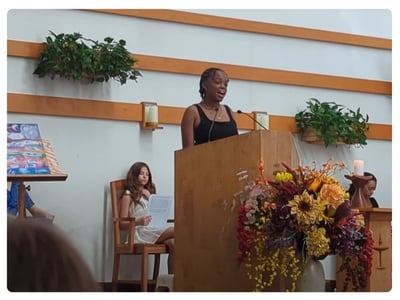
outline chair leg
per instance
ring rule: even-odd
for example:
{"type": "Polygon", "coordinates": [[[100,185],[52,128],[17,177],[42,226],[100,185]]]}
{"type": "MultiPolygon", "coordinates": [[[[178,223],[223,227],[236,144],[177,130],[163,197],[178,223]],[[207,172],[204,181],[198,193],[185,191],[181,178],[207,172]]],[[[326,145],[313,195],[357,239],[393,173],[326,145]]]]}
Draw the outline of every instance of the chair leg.
{"type": "Polygon", "coordinates": [[[147,292],[148,290],[148,254],[147,252],[143,252],[142,255],[142,261],[141,280],[141,291],[143,292],[147,292]]]}
{"type": "Polygon", "coordinates": [[[154,254],[154,263],[153,276],[153,280],[157,280],[159,274],[160,260],[160,254],[154,254]]]}
{"type": "Polygon", "coordinates": [[[114,262],[113,269],[112,286],[112,291],[115,292],[117,291],[117,286],[119,274],[119,269],[120,255],[116,254],[114,254],[114,262]]]}

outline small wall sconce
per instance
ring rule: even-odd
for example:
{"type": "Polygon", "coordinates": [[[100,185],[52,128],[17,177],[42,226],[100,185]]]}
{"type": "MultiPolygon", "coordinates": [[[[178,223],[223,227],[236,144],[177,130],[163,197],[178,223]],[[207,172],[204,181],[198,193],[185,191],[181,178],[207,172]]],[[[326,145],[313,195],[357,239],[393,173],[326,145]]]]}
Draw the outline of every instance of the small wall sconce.
{"type": "Polygon", "coordinates": [[[164,127],[159,127],[158,118],[158,106],[156,102],[141,102],[142,106],[142,128],[145,129],[149,129],[153,130],[157,129],[161,129],[164,127]]]}
{"type": "Polygon", "coordinates": [[[267,112],[264,112],[256,111],[254,112],[253,112],[255,119],[255,129],[258,130],[269,130],[269,116],[267,112]]]}

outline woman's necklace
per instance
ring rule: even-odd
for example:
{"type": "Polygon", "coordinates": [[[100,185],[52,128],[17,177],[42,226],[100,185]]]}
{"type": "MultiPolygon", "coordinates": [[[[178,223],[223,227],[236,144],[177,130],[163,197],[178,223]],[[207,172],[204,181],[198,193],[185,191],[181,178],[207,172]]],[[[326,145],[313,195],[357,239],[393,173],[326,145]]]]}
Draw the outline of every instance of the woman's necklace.
{"type": "Polygon", "coordinates": [[[201,105],[207,110],[210,111],[214,111],[216,115],[215,114],[216,119],[221,120],[223,116],[223,110],[220,110],[221,105],[219,103],[217,107],[211,106],[203,101],[201,101],[201,105]]]}

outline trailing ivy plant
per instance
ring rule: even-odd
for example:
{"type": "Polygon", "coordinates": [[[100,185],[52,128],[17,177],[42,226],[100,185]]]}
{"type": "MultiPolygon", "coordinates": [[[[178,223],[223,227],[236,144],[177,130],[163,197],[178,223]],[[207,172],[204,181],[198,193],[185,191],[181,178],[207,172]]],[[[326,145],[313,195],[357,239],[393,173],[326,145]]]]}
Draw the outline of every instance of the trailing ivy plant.
{"type": "Polygon", "coordinates": [[[306,102],[307,107],[303,110],[295,114],[295,121],[300,133],[302,134],[311,128],[315,129],[316,136],[321,138],[326,148],[330,145],[336,145],[341,143],[350,144],[354,144],[358,146],[367,145],[367,136],[366,134],[369,128],[368,124],[369,116],[361,114],[360,108],[354,111],[334,102],[322,102],[315,98],[311,98],[306,102]]]}
{"type": "Polygon", "coordinates": [[[66,34],[64,33],[56,34],[50,30],[50,35],[46,37],[46,41],[37,66],[33,73],[41,78],[47,76],[53,79],[57,76],[69,79],[77,80],[86,79],[91,83],[96,82],[106,82],[111,79],[119,81],[121,85],[125,84],[128,80],[133,80],[137,81],[138,76],[142,76],[141,72],[134,68],[134,64],[138,61],[125,49],[126,41],[121,38],[118,42],[111,37],[104,38],[104,42],[101,42],[87,38],[80,33],[66,34]]]}

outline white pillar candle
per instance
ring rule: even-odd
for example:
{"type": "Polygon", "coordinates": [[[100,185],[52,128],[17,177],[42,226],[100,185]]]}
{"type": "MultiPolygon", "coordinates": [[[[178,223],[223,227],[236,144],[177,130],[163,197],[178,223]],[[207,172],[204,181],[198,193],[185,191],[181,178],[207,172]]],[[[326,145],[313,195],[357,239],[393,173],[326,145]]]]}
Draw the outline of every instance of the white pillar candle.
{"type": "Polygon", "coordinates": [[[363,176],[364,174],[364,161],[362,160],[354,160],[353,167],[354,167],[353,171],[354,175],[359,175],[363,176]]]}
{"type": "Polygon", "coordinates": [[[150,106],[148,105],[145,107],[146,123],[155,124],[159,123],[158,122],[158,108],[156,105],[152,105],[150,106]]]}

